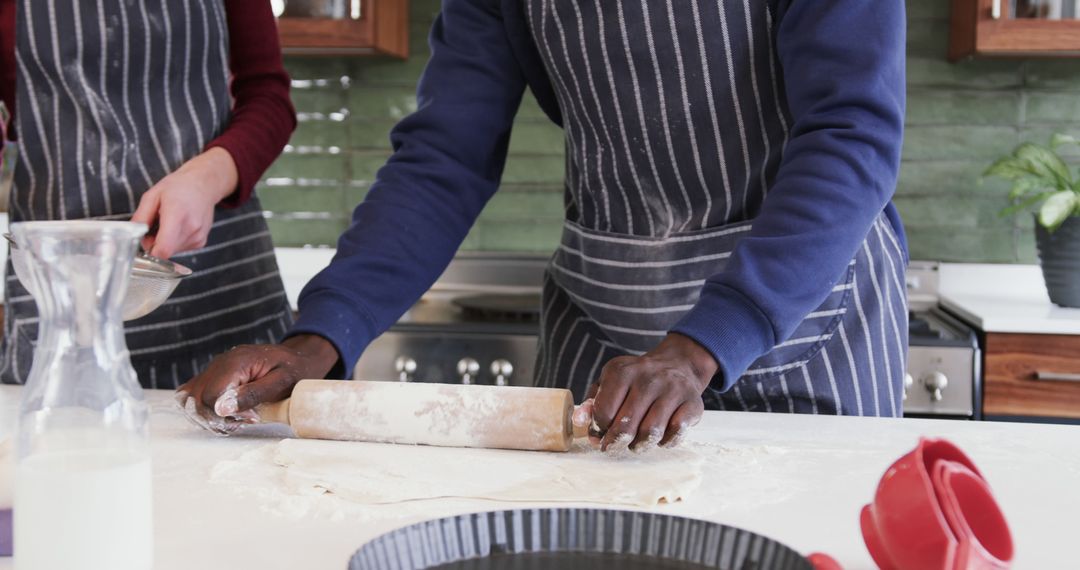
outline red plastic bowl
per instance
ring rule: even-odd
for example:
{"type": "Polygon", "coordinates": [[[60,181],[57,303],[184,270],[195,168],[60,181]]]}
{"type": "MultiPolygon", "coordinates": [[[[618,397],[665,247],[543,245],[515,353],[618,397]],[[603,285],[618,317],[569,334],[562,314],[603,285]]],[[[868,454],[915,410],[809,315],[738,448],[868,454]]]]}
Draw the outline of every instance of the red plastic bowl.
{"type": "Polygon", "coordinates": [[[1006,521],[985,480],[964,466],[953,462],[941,461],[934,466],[932,477],[940,506],[958,542],[957,557],[952,567],[959,569],[980,570],[1007,569],[1013,556],[1013,545],[1006,521]]]}
{"type": "Polygon", "coordinates": [[[873,559],[882,570],[959,570],[1008,567],[1013,551],[1011,538],[1005,520],[981,474],[970,459],[958,448],[947,440],[922,438],[916,448],[892,464],[880,481],[872,503],[863,508],[860,519],[864,539],[873,559]]]}

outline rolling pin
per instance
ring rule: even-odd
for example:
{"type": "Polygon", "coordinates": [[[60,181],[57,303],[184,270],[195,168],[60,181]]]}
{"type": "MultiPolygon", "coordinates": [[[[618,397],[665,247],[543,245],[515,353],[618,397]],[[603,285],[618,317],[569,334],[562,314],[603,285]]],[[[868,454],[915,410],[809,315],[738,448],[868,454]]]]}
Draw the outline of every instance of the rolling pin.
{"type": "Polygon", "coordinates": [[[303,380],[296,385],[290,398],[280,402],[260,405],[256,409],[262,421],[289,424],[299,438],[323,439],[423,445],[547,451],[567,451],[575,435],[571,415],[574,409],[571,392],[564,389],[500,386],[355,381],[303,380]]]}

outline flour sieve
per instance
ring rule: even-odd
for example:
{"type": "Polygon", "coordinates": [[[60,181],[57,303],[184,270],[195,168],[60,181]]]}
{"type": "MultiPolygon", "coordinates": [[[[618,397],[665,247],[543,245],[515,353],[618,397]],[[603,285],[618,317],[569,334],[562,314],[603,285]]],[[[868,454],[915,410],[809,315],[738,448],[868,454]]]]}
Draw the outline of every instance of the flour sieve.
{"type": "MultiPolygon", "coordinates": [[[[182,278],[189,276],[192,272],[189,268],[171,261],[158,258],[146,253],[140,248],[133,262],[131,277],[121,310],[123,320],[128,321],[137,319],[148,314],[163,304],[176,288],[182,278]]],[[[36,296],[34,291],[30,289],[29,281],[23,277],[28,275],[24,253],[19,247],[10,233],[5,233],[4,237],[11,244],[10,255],[15,274],[32,295],[36,296]]]]}

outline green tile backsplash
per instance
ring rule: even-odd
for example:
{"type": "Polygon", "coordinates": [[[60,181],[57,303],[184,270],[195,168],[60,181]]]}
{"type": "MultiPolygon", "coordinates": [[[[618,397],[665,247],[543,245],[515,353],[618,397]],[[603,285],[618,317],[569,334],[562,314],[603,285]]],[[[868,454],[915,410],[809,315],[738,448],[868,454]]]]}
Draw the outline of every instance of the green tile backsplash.
{"type": "MultiPolygon", "coordinates": [[[[908,117],[896,203],[905,220],[913,258],[979,262],[1034,262],[1035,254],[1031,217],[1001,218],[996,214],[1005,203],[1006,185],[995,181],[978,182],[978,176],[988,163],[1025,139],[1043,142],[1056,130],[1080,134],[1080,60],[976,60],[953,65],[945,60],[949,26],[949,3],[944,0],[908,0],[908,117]]],[[[414,85],[428,58],[426,35],[439,7],[439,0],[411,0],[411,57],[406,61],[364,58],[286,58],[286,65],[294,79],[293,97],[301,122],[287,150],[260,183],[259,192],[277,245],[333,245],[390,152],[388,133],[395,122],[415,109],[414,85]]],[[[562,213],[563,132],[549,123],[528,93],[515,124],[502,190],[491,201],[463,245],[472,250],[548,252],[557,244],[562,213]]]]}

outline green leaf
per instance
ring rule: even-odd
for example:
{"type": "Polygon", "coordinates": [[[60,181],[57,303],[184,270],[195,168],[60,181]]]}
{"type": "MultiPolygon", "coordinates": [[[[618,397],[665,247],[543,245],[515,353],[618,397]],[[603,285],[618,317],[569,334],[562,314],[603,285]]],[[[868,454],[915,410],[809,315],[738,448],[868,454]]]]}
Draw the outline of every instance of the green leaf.
{"type": "Polygon", "coordinates": [[[997,177],[1009,180],[1017,180],[1024,177],[1041,174],[1033,169],[1027,161],[1010,156],[1006,156],[996,161],[984,171],[983,177],[997,177]]]}
{"type": "Polygon", "coordinates": [[[1075,211],[1078,201],[1078,195],[1074,192],[1070,190],[1066,190],[1050,195],[1040,209],[1039,214],[1039,220],[1040,224],[1052,231],[1058,227],[1075,211]]]}
{"type": "Polygon", "coordinates": [[[999,212],[999,216],[1005,217],[1027,209],[1047,197],[1056,193],[1055,191],[1045,191],[1027,197],[1023,200],[1003,209],[999,212]]]}
{"type": "Polygon", "coordinates": [[[1029,177],[1025,177],[1016,181],[1013,185],[1008,196],[1010,201],[1015,201],[1031,191],[1041,189],[1046,187],[1040,179],[1029,177]]]}
{"type": "Polygon", "coordinates": [[[1054,151],[1033,143],[1023,143],[1014,152],[1014,156],[1027,161],[1030,167],[1045,176],[1053,176],[1063,187],[1070,187],[1072,182],[1071,174],[1066,164],[1054,151]]]}
{"type": "Polygon", "coordinates": [[[1074,145],[1080,145],[1080,140],[1070,135],[1056,133],[1052,136],[1050,144],[1051,148],[1056,150],[1058,147],[1069,144],[1074,145]]]}

